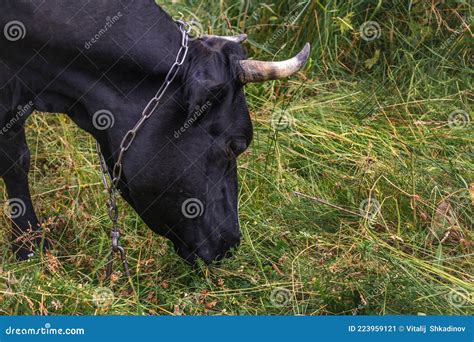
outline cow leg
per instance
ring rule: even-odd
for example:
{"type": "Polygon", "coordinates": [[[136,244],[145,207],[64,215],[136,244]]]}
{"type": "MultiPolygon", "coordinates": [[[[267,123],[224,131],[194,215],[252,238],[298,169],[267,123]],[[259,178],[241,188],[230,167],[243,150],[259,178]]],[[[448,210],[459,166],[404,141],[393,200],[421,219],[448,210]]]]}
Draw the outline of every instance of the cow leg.
{"type": "Polygon", "coordinates": [[[20,261],[27,259],[34,254],[35,247],[41,244],[42,238],[41,229],[36,215],[34,211],[29,189],[28,178],[30,159],[30,153],[26,142],[24,129],[22,126],[19,131],[11,132],[0,136],[0,175],[3,179],[5,183],[9,199],[5,204],[4,209],[7,215],[9,215],[12,221],[12,251],[20,261]]]}

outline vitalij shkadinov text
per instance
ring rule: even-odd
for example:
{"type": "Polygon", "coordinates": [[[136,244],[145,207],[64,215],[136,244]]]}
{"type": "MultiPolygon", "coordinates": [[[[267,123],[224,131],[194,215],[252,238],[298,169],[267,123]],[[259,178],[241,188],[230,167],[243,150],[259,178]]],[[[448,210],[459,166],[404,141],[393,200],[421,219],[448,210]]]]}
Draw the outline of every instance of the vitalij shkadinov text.
{"type": "Polygon", "coordinates": [[[422,333],[431,332],[429,333],[444,332],[442,333],[451,332],[463,332],[467,329],[466,328],[465,326],[456,326],[448,325],[450,326],[435,325],[431,325],[427,327],[426,325],[417,325],[419,326],[412,325],[408,325],[404,327],[406,332],[422,333]]]}

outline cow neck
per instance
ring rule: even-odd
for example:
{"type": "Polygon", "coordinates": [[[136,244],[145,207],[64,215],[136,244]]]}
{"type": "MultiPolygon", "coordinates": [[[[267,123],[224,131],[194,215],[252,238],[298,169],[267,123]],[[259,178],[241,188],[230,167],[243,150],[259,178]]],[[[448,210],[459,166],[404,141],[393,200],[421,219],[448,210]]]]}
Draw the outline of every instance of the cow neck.
{"type": "Polygon", "coordinates": [[[116,198],[120,182],[124,182],[123,177],[123,158],[125,154],[131,146],[140,130],[157,109],[163,96],[176,77],[181,67],[185,62],[189,47],[189,33],[191,29],[190,25],[178,20],[177,24],[181,33],[181,44],[178,52],[175,61],[168,72],[163,83],[154,96],[148,103],[135,126],[126,133],[121,142],[119,152],[111,173],[109,171],[99,143],[96,144],[101,167],[103,184],[108,194],[107,207],[108,205],[108,215],[112,222],[111,237],[111,248],[106,269],[106,279],[110,279],[114,254],[119,252],[126,275],[130,278],[129,270],[124,248],[119,244],[120,234],[118,219],[119,215],[116,200],[116,198]]]}

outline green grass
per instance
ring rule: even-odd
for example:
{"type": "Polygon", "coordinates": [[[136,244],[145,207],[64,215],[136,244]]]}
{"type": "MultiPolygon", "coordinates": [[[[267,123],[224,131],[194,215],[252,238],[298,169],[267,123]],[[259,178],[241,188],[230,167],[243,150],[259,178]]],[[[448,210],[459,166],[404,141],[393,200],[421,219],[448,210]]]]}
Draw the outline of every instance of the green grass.
{"type": "MultiPolygon", "coordinates": [[[[473,247],[473,124],[451,129],[448,123],[449,114],[460,109],[472,116],[472,52],[470,27],[455,35],[448,29],[462,26],[460,16],[472,18],[468,4],[454,0],[434,8],[422,1],[413,1],[411,8],[372,1],[321,2],[311,1],[299,20],[270,44],[268,40],[283,24],[290,9],[287,1],[267,6],[261,4],[229,6],[227,1],[207,0],[166,6],[167,10],[183,13],[189,20],[191,8],[209,32],[220,33],[239,32],[244,26],[251,38],[247,46],[250,56],[280,59],[299,49],[306,40],[313,43],[312,61],[305,71],[290,80],[247,86],[247,96],[255,128],[255,142],[239,161],[240,211],[243,241],[235,256],[209,269],[203,266],[189,267],[173,252],[170,243],[152,233],[123,201],[119,202],[125,227],[123,239],[133,275],[132,286],[116,272],[112,284],[103,282],[103,270],[109,245],[109,223],[93,139],[78,129],[66,116],[38,114],[28,119],[27,132],[33,159],[30,179],[37,214],[49,222],[50,234],[55,243],[51,255],[21,263],[14,262],[8,248],[9,220],[5,215],[0,220],[2,267],[0,271],[0,314],[187,314],[309,315],[342,314],[474,314],[473,247]],[[379,21],[383,29],[381,37],[371,43],[362,41],[357,29],[365,20],[379,21]],[[114,301],[99,308],[92,299],[104,285],[114,292],[114,301]],[[359,206],[368,199],[381,205],[374,215],[364,215],[359,206]],[[276,130],[281,114],[290,121],[289,127],[276,130]],[[260,16],[244,18],[246,11],[260,16]]],[[[0,192],[7,199],[3,183],[0,192]]]]}

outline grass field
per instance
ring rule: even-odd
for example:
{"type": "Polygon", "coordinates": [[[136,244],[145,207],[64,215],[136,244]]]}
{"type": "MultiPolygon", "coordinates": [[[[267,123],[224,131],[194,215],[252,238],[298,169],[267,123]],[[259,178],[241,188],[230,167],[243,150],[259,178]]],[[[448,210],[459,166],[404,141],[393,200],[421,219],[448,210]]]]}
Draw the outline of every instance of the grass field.
{"type": "MultiPolygon", "coordinates": [[[[211,268],[187,266],[174,252],[170,243],[152,233],[122,200],[121,204],[124,239],[133,276],[130,284],[116,272],[110,284],[104,282],[104,266],[109,245],[109,223],[93,139],[79,129],[64,115],[35,114],[28,120],[27,135],[33,158],[30,180],[37,214],[48,223],[55,248],[48,255],[21,263],[13,262],[8,243],[10,220],[5,214],[0,219],[0,314],[244,314],[248,315],[405,314],[474,314],[473,206],[474,202],[474,132],[472,124],[472,10],[467,1],[445,1],[442,6],[423,1],[392,3],[369,1],[302,1],[296,5],[281,1],[231,4],[236,1],[197,0],[165,3],[165,8],[175,15],[199,19],[196,31],[223,33],[246,31],[251,38],[246,45],[251,56],[282,59],[301,48],[306,40],[313,44],[312,60],[305,70],[290,80],[247,86],[247,97],[255,128],[254,143],[239,161],[242,244],[234,256],[211,268]],[[378,24],[365,36],[361,28],[368,20],[378,24]]],[[[0,184],[1,202],[7,199],[4,185],[0,184]]]]}

